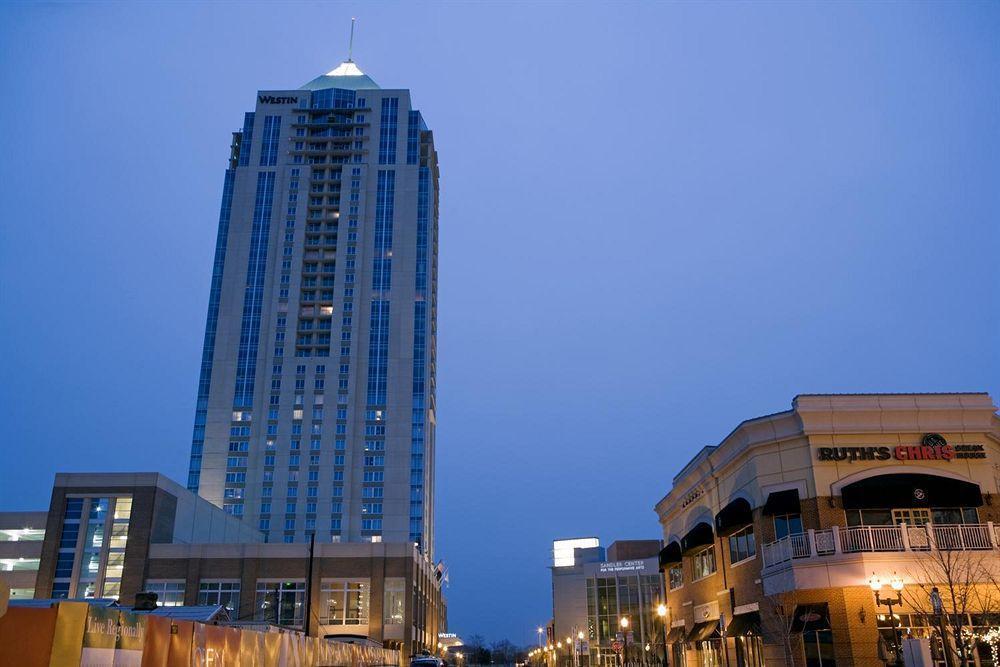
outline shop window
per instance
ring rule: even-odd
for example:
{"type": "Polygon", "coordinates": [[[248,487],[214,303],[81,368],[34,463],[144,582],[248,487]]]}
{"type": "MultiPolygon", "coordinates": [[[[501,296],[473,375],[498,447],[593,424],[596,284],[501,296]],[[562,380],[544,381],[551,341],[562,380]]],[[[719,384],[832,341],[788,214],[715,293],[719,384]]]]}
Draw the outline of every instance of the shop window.
{"type": "Polygon", "coordinates": [[[687,663],[684,642],[673,643],[671,651],[672,655],[672,660],[670,664],[674,667],[686,667],[687,663]]]}
{"type": "Polygon", "coordinates": [[[722,662],[721,639],[714,639],[710,640],[696,642],[696,646],[697,658],[699,667],[722,667],[722,662]]]}
{"type": "Polygon", "coordinates": [[[762,642],[760,636],[750,635],[748,636],[738,636],[734,638],[735,642],[737,663],[737,667],[764,667],[762,642]]]}
{"type": "Polygon", "coordinates": [[[383,608],[383,625],[399,625],[403,624],[404,618],[404,607],[405,579],[401,578],[385,578],[385,586],[383,608]]]}
{"type": "Polygon", "coordinates": [[[803,633],[803,639],[806,667],[835,667],[832,632],[827,629],[823,630],[808,631],[803,633]]]}
{"type": "Polygon", "coordinates": [[[799,534],[804,532],[802,523],[801,514],[792,514],[778,515],[774,516],[775,539],[778,540],[793,534],[799,534]]]}

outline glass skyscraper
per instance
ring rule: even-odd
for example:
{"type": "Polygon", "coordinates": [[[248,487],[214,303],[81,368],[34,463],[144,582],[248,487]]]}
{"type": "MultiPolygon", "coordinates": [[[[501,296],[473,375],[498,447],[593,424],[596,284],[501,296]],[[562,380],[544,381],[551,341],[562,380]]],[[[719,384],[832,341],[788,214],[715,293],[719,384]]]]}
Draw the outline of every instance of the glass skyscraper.
{"type": "Polygon", "coordinates": [[[438,164],[432,136],[406,89],[382,89],[350,60],[295,90],[259,91],[255,110],[245,114],[242,130],[235,133],[224,183],[195,416],[188,485],[191,490],[260,528],[270,541],[302,542],[315,533],[317,541],[412,541],[433,558],[433,533],[438,197],[438,164]]]}

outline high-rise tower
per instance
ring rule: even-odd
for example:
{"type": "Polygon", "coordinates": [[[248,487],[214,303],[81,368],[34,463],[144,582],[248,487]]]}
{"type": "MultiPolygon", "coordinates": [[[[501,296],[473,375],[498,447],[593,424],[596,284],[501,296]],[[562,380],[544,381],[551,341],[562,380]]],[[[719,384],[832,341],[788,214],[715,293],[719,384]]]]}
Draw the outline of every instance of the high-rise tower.
{"type": "Polygon", "coordinates": [[[315,531],[317,541],[413,541],[433,558],[433,534],[438,198],[438,164],[432,136],[406,89],[382,89],[350,60],[295,90],[259,91],[255,111],[246,113],[242,131],[234,133],[231,157],[225,176],[197,401],[188,487],[258,527],[273,541],[304,541],[315,531]]]}

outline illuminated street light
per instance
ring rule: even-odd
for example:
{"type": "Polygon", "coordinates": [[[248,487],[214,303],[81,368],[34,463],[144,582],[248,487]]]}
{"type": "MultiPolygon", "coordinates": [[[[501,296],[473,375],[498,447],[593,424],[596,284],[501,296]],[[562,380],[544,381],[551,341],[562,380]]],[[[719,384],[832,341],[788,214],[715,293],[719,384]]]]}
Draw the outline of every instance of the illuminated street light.
{"type": "Polygon", "coordinates": [[[662,641],[662,646],[663,654],[662,663],[663,667],[666,667],[667,663],[667,643],[666,639],[667,631],[666,619],[668,611],[666,605],[661,603],[657,607],[656,612],[661,621],[662,641]]]}
{"type": "Polygon", "coordinates": [[[625,666],[627,659],[628,637],[629,617],[624,616],[619,619],[619,624],[622,629],[622,636],[623,640],[622,651],[622,666],[625,666]]]}
{"type": "Polygon", "coordinates": [[[902,663],[901,640],[901,634],[899,630],[896,626],[896,617],[893,612],[893,605],[902,606],[902,592],[904,585],[902,579],[894,572],[892,577],[889,583],[891,588],[896,594],[894,598],[882,598],[880,592],[884,583],[874,573],[869,580],[869,585],[875,594],[875,601],[877,606],[886,605],[888,608],[888,612],[890,624],[895,639],[893,648],[896,658],[897,663],[902,663]]]}

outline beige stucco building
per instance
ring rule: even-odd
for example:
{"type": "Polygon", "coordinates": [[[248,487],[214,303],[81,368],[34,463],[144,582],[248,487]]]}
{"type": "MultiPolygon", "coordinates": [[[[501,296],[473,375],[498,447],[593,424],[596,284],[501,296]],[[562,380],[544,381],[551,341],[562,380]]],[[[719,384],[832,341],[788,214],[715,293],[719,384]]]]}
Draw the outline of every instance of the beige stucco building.
{"type": "Polygon", "coordinates": [[[659,560],[666,584],[671,665],[883,665],[910,638],[924,638],[936,664],[946,664],[940,645],[942,620],[949,640],[965,634],[969,658],[981,665],[992,664],[984,635],[1000,615],[1000,591],[993,573],[1000,573],[1000,508],[997,497],[1000,474],[1000,421],[991,397],[984,393],[954,394],[797,395],[790,410],[743,421],[718,445],[706,447],[675,476],[672,490],[655,506],[666,543],[659,560]],[[946,616],[935,615],[931,591],[937,587],[946,616]],[[946,580],[959,578],[971,583],[948,587],[946,580]],[[877,600],[871,582],[884,583],[877,600]],[[886,597],[895,602],[890,615],[886,597]]]}

